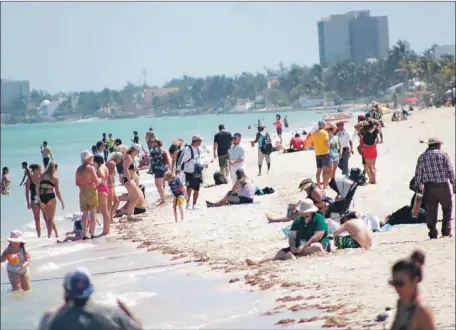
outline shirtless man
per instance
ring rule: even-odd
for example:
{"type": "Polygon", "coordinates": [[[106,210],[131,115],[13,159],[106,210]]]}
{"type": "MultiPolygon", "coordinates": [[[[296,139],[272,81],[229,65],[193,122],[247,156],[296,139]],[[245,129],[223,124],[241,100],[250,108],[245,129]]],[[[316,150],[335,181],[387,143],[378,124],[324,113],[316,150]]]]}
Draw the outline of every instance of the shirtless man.
{"type": "Polygon", "coordinates": [[[54,162],[53,156],[51,150],[48,146],[48,142],[44,141],[41,146],[41,152],[43,161],[44,169],[45,171],[51,159],[54,162]]]}
{"type": "Polygon", "coordinates": [[[80,200],[80,209],[83,214],[82,219],[82,233],[83,239],[88,239],[87,234],[87,227],[86,223],[89,211],[92,214],[92,220],[90,225],[90,229],[91,238],[94,238],[94,235],[96,223],[96,218],[98,203],[98,193],[96,187],[101,181],[97,175],[93,163],[94,156],[90,151],[85,150],[80,153],[82,165],[77,168],[76,175],[76,186],[78,186],[80,190],[79,198],[80,200]]]}
{"type": "Polygon", "coordinates": [[[365,225],[365,221],[362,219],[358,219],[356,212],[351,212],[341,218],[341,227],[335,231],[334,236],[334,243],[336,247],[340,249],[349,248],[370,248],[372,245],[372,233],[370,229],[365,225]],[[347,236],[338,236],[343,232],[347,232],[350,234],[347,236]]]}
{"type": "Polygon", "coordinates": [[[146,133],[145,138],[148,148],[149,153],[152,148],[152,142],[156,137],[155,133],[152,127],[151,127],[147,133],[146,133]]]}

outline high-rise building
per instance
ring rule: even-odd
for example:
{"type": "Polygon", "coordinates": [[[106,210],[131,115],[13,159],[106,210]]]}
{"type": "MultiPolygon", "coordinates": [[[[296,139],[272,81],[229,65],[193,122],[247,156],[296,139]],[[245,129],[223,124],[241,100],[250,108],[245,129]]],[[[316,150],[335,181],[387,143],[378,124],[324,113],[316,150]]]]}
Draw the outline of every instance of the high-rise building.
{"type": "Polygon", "coordinates": [[[361,62],[371,58],[385,58],[388,54],[389,44],[388,21],[386,16],[374,17],[370,16],[370,11],[354,11],[338,15],[333,15],[318,22],[318,32],[320,63],[323,67],[347,60],[361,62]]]}
{"type": "Polygon", "coordinates": [[[1,79],[1,106],[10,104],[15,101],[19,100],[28,102],[30,94],[30,85],[29,81],[17,81],[5,79],[1,79]]]}

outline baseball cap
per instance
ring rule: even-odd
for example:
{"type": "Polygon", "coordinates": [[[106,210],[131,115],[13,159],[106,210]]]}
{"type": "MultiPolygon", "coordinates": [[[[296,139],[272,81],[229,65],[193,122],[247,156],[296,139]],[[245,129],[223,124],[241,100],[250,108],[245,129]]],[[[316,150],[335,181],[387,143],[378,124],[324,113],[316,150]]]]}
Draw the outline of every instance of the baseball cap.
{"type": "Polygon", "coordinates": [[[67,273],[64,279],[64,285],[66,292],[72,300],[82,299],[86,299],[90,297],[94,290],[93,289],[92,277],[88,269],[82,267],[78,267],[75,271],[67,273]]]}
{"type": "Polygon", "coordinates": [[[319,120],[318,123],[319,126],[324,125],[326,125],[326,122],[323,120],[319,120]]]}
{"type": "Polygon", "coordinates": [[[201,135],[197,134],[198,135],[194,135],[192,138],[192,142],[198,141],[202,141],[202,139],[201,135]]]}
{"type": "Polygon", "coordinates": [[[89,150],[82,150],[80,154],[81,158],[81,162],[83,163],[90,158],[94,156],[93,155],[89,150]]]}

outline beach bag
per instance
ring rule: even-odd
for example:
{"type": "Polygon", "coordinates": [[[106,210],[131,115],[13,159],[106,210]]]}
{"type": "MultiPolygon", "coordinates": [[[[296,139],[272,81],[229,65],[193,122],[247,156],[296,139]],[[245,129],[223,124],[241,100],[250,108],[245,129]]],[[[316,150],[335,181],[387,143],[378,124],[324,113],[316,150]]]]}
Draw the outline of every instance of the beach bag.
{"type": "Polygon", "coordinates": [[[219,185],[226,184],[228,183],[227,179],[224,175],[224,174],[219,171],[217,171],[213,174],[213,178],[215,182],[215,185],[219,185]]]}
{"type": "Polygon", "coordinates": [[[273,150],[272,141],[270,137],[269,133],[266,132],[265,136],[263,137],[262,142],[260,147],[260,151],[264,154],[267,155],[271,154],[273,150]]]}

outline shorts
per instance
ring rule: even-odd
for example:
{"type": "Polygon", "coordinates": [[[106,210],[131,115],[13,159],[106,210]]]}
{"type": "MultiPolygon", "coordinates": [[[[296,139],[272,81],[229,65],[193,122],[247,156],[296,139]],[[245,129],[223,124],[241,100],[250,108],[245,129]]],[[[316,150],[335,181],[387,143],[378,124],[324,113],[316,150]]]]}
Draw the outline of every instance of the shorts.
{"type": "Polygon", "coordinates": [[[202,182],[202,179],[200,178],[195,178],[192,173],[185,173],[185,177],[186,187],[191,189],[195,191],[199,191],[200,190],[200,186],[202,182]]]}
{"type": "Polygon", "coordinates": [[[118,163],[117,162],[116,167],[118,174],[123,174],[123,163],[122,161],[118,163]]]}
{"type": "Polygon", "coordinates": [[[279,136],[282,135],[282,128],[276,128],[276,131],[279,136]]]}
{"type": "Polygon", "coordinates": [[[271,161],[270,158],[270,154],[264,154],[259,148],[258,150],[258,165],[260,165],[260,167],[263,163],[265,159],[266,161],[266,162],[268,165],[271,161]]]}
{"type": "Polygon", "coordinates": [[[164,173],[165,175],[166,170],[160,169],[156,168],[158,169],[154,169],[153,172],[155,179],[164,178],[164,173]]]}
{"type": "Polygon", "coordinates": [[[330,156],[330,159],[331,163],[338,163],[340,159],[339,160],[339,156],[334,157],[330,156]]]}
{"type": "Polygon", "coordinates": [[[135,207],[134,211],[134,215],[142,214],[146,212],[146,209],[140,208],[135,207]]]}
{"type": "Polygon", "coordinates": [[[218,157],[219,167],[222,168],[227,168],[228,166],[229,155],[227,154],[223,155],[219,155],[218,157]]]}
{"type": "Polygon", "coordinates": [[[180,196],[175,196],[175,204],[178,205],[184,205],[185,203],[185,197],[182,195],[178,195],[180,196]]]}
{"type": "Polygon", "coordinates": [[[50,161],[50,157],[43,157],[43,164],[45,169],[46,169],[50,161]]]}
{"type": "MultiPolygon", "coordinates": [[[[325,243],[319,242],[319,244],[321,244],[323,248],[326,252],[331,252],[331,244],[329,243],[325,243]]],[[[283,251],[285,253],[291,252],[291,248],[290,247],[286,247],[288,248],[284,248],[280,250],[283,251]]]]}
{"type": "Polygon", "coordinates": [[[329,154],[324,154],[326,155],[322,155],[316,156],[316,162],[317,168],[328,167],[332,166],[331,165],[331,160],[329,154]]]}
{"type": "Polygon", "coordinates": [[[377,150],[376,145],[364,145],[362,154],[362,158],[365,159],[376,159],[377,157],[377,150]]]}
{"type": "Polygon", "coordinates": [[[231,194],[228,196],[228,200],[230,204],[248,204],[253,203],[253,198],[251,198],[243,196],[239,196],[236,194],[231,194]]]}
{"type": "Polygon", "coordinates": [[[360,248],[361,246],[359,243],[350,236],[338,236],[334,237],[334,243],[336,247],[340,249],[349,248],[360,248]]]}
{"type": "Polygon", "coordinates": [[[96,188],[83,188],[80,192],[79,199],[80,197],[80,208],[82,212],[87,211],[92,211],[93,209],[98,207],[98,193],[96,188]]]}

